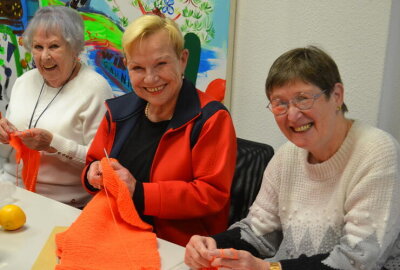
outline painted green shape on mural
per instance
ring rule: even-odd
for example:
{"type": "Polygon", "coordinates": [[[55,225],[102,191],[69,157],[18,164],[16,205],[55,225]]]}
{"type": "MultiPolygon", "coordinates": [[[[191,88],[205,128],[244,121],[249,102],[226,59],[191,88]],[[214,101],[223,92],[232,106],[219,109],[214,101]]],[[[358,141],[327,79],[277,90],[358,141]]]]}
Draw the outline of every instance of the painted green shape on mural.
{"type": "Polygon", "coordinates": [[[184,19],[182,23],[180,24],[180,28],[183,33],[195,33],[200,39],[201,43],[205,44],[211,42],[215,37],[215,27],[214,29],[212,14],[214,10],[214,1],[208,0],[197,0],[199,1],[191,0],[177,0],[187,5],[183,9],[181,13],[184,19]]]}
{"type": "MultiPolygon", "coordinates": [[[[123,32],[118,28],[116,24],[109,19],[108,17],[101,14],[92,13],[80,12],[83,17],[84,21],[85,31],[85,41],[92,41],[107,42],[106,47],[112,47],[118,50],[122,50],[122,45],[121,41],[123,32]]],[[[56,5],[65,5],[65,3],[61,1],[57,0],[41,0],[41,6],[56,5]]]]}
{"type": "Polygon", "coordinates": [[[23,70],[20,61],[20,54],[18,48],[18,44],[17,39],[11,28],[3,24],[1,24],[0,27],[0,33],[4,33],[8,35],[10,37],[11,41],[11,42],[15,47],[16,48],[13,53],[14,55],[15,64],[18,77],[23,74],[23,70]]]}
{"type": "Polygon", "coordinates": [[[122,41],[121,43],[123,33],[119,27],[106,16],[99,14],[89,13],[85,13],[81,12],[84,19],[85,31],[85,41],[91,41],[108,42],[108,47],[112,47],[118,50],[122,50],[122,41]]]}
{"type": "Polygon", "coordinates": [[[26,51],[24,59],[28,62],[30,62],[32,60],[32,56],[31,53],[27,52],[26,51]]]}
{"type": "Polygon", "coordinates": [[[201,46],[199,37],[196,34],[192,33],[187,33],[184,37],[185,44],[184,47],[189,50],[189,57],[187,65],[185,71],[185,78],[186,78],[191,81],[195,86],[196,84],[197,76],[200,62],[200,58],[201,46]]]}
{"type": "Polygon", "coordinates": [[[40,0],[41,4],[40,6],[45,7],[43,6],[56,5],[60,5],[65,6],[65,3],[59,0],[41,0],[41,2],[40,0]]]}
{"type": "Polygon", "coordinates": [[[4,64],[4,60],[2,59],[0,59],[0,66],[3,66],[4,64]]]}
{"type": "Polygon", "coordinates": [[[0,54],[4,54],[5,52],[5,51],[4,47],[0,46],[0,54]]]}

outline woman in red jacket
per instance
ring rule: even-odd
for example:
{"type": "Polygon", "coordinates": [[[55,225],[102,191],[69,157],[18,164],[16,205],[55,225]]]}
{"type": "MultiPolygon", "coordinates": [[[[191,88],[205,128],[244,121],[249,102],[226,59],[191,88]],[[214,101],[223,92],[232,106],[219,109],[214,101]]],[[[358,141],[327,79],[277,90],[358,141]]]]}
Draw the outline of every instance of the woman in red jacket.
{"type": "Polygon", "coordinates": [[[99,161],[105,155],[104,150],[119,161],[112,164],[115,170],[128,187],[137,211],[146,222],[152,224],[158,237],[184,246],[194,234],[209,235],[221,232],[226,229],[228,218],[230,188],[236,161],[236,138],[231,118],[224,106],[196,88],[182,77],[189,57],[180,30],[172,20],[153,15],[144,15],[129,25],[124,34],[122,42],[126,58],[125,61],[134,92],[106,101],[108,112],[100,125],[87,157],[87,166],[83,174],[83,180],[87,189],[93,193],[102,188],[101,167],[99,161]]]}

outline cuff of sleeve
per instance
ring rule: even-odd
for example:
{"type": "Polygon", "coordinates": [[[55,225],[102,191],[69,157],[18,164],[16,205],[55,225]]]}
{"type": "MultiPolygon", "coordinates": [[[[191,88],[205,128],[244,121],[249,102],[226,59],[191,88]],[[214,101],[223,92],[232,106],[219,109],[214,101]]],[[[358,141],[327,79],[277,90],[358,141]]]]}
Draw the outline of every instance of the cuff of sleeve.
{"type": "Polygon", "coordinates": [[[334,269],[328,266],[323,264],[322,261],[326,259],[329,255],[329,253],[324,253],[322,254],[318,254],[308,257],[304,254],[300,255],[298,259],[293,259],[281,260],[280,262],[282,269],[287,270],[311,269],[315,269],[334,270],[334,269]]]}
{"type": "Polygon", "coordinates": [[[64,152],[64,154],[67,150],[67,148],[65,147],[67,144],[67,143],[63,137],[58,135],[58,134],[53,133],[53,137],[51,142],[50,145],[50,146],[54,148],[59,152],[64,152]]]}
{"type": "Polygon", "coordinates": [[[156,183],[143,183],[144,199],[144,213],[145,215],[154,216],[159,216],[160,212],[160,202],[161,204],[159,185],[156,183]]]}
{"type": "Polygon", "coordinates": [[[134,189],[133,199],[136,210],[140,216],[142,216],[144,211],[144,198],[143,183],[138,181],[136,181],[135,190],[134,189]]]}
{"type": "Polygon", "coordinates": [[[50,146],[56,149],[57,150],[56,154],[60,155],[63,158],[70,160],[73,159],[81,163],[85,163],[85,154],[83,157],[81,153],[77,153],[76,155],[72,154],[71,153],[75,143],[57,134],[53,133],[53,137],[50,146]]]}
{"type": "Polygon", "coordinates": [[[81,175],[82,183],[84,187],[89,193],[93,194],[98,191],[100,190],[96,188],[91,185],[90,184],[88,181],[87,174],[89,170],[90,166],[94,161],[93,161],[87,165],[83,170],[81,175]]]}

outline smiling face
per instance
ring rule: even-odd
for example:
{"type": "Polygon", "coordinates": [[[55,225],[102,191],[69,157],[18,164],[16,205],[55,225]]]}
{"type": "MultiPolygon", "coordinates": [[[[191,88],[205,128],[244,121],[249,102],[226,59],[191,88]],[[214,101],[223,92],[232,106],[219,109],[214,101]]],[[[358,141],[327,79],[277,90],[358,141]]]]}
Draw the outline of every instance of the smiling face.
{"type": "Polygon", "coordinates": [[[45,30],[40,27],[34,34],[32,42],[32,52],[36,66],[48,85],[52,87],[60,87],[67,82],[73,71],[77,55],[70,47],[68,43],[59,35],[45,30]]]}
{"type": "MultiPolygon", "coordinates": [[[[335,153],[344,139],[345,134],[342,134],[345,129],[346,121],[342,113],[336,109],[343,104],[343,88],[341,84],[337,83],[329,98],[323,95],[316,99],[312,107],[307,110],[300,110],[290,103],[287,114],[274,117],[282,133],[293,143],[297,146],[307,150],[315,157],[320,160],[323,160],[335,153]]],[[[301,81],[296,81],[280,87],[276,87],[271,91],[270,100],[277,99],[287,102],[300,93],[305,92],[315,95],[321,93],[322,90],[312,84],[301,81]]]]}
{"type": "Polygon", "coordinates": [[[134,43],[126,53],[126,63],[129,73],[130,80],[136,94],[150,103],[152,107],[156,107],[163,110],[173,111],[182,85],[182,76],[186,66],[188,55],[187,49],[183,51],[178,57],[169,39],[167,30],[160,30],[134,43]]]}

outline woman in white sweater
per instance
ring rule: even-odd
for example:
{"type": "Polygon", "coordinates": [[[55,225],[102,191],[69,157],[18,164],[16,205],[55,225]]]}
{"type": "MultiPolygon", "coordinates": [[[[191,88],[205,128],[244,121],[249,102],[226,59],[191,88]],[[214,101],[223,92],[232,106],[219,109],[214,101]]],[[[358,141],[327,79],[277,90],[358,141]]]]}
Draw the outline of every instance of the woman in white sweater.
{"type": "Polygon", "coordinates": [[[266,169],[260,191],[246,218],[230,227],[228,231],[212,237],[194,236],[186,247],[185,262],[194,269],[213,266],[237,269],[289,270],[294,269],[341,269],[345,270],[400,269],[400,247],[397,239],[400,231],[400,181],[399,159],[400,149],[398,143],[386,132],[345,117],[344,89],[336,63],[323,51],[315,47],[293,49],[279,57],[271,67],[266,83],[266,93],[270,102],[268,107],[272,112],[279,127],[289,141],[278,150],[266,169]]]}
{"type": "MultiPolygon", "coordinates": [[[[84,46],[84,30],[83,21],[79,13],[70,8],[59,6],[47,6],[39,9],[30,22],[23,36],[25,47],[32,53],[36,68],[24,74],[17,79],[13,87],[5,118],[0,119],[0,141],[4,144],[8,144],[11,134],[19,137],[28,148],[40,151],[40,165],[37,177],[36,192],[43,195],[73,206],[83,207],[91,197],[83,188],[80,179],[80,175],[84,166],[87,151],[105,111],[104,100],[112,97],[111,88],[103,77],[79,62],[78,57],[84,46]]],[[[3,145],[2,149],[3,162],[0,180],[16,182],[21,173],[16,175],[15,153],[9,145],[3,145]]]]}

